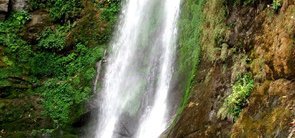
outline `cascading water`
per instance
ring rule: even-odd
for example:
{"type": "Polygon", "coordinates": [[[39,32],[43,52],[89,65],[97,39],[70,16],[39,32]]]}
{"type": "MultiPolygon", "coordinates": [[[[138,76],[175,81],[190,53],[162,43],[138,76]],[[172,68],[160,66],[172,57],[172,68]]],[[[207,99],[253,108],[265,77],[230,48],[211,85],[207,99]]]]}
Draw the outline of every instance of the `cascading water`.
{"type": "Polygon", "coordinates": [[[168,118],[169,106],[167,106],[167,101],[173,70],[174,57],[175,57],[177,31],[176,24],[179,13],[180,0],[127,0],[123,7],[121,19],[111,47],[111,52],[106,62],[108,62],[101,92],[102,100],[100,104],[101,109],[99,114],[98,125],[95,136],[97,138],[127,137],[150,138],[155,138],[160,136],[167,126],[168,118]]]}

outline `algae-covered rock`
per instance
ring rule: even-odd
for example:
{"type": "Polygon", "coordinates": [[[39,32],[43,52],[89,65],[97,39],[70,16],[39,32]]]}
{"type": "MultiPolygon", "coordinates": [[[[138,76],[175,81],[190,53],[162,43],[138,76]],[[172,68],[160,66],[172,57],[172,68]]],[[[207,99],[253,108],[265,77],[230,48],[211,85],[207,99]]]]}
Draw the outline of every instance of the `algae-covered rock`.
{"type": "MultiPolygon", "coordinates": [[[[20,132],[25,131],[31,131],[35,129],[46,128],[50,128],[52,123],[51,123],[49,119],[42,116],[42,111],[41,98],[38,96],[24,96],[22,97],[10,99],[0,99],[0,128],[2,129],[0,135],[5,137],[11,135],[12,132],[16,132],[16,131],[20,132]]],[[[14,134],[16,135],[24,135],[26,134],[20,133],[14,134]]]]}

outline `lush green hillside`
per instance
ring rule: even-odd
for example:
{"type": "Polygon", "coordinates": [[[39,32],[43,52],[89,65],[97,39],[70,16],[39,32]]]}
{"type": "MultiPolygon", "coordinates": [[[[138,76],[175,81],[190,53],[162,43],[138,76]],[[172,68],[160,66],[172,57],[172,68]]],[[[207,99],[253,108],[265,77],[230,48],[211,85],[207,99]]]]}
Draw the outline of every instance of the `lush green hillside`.
{"type": "Polygon", "coordinates": [[[56,134],[61,129],[71,132],[72,125],[81,115],[85,113],[85,102],[88,101],[93,94],[93,80],[96,74],[95,63],[102,59],[104,51],[110,39],[115,24],[117,20],[120,5],[120,1],[95,1],[71,0],[67,1],[59,0],[46,1],[38,0],[30,0],[25,9],[18,9],[7,13],[5,20],[0,21],[0,102],[0,124],[1,132],[0,136],[7,137],[14,137],[37,136],[45,133],[56,134]]]}

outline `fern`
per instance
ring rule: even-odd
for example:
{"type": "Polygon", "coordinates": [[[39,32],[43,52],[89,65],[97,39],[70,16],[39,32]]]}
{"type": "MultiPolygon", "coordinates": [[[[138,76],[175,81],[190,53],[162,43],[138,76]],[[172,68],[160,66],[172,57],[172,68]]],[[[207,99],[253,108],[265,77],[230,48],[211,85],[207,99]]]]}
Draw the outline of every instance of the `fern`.
{"type": "Polygon", "coordinates": [[[242,76],[241,76],[238,80],[232,87],[232,92],[225,100],[222,106],[219,110],[217,114],[221,119],[230,118],[237,119],[239,115],[246,103],[247,99],[250,95],[252,90],[254,87],[254,81],[251,76],[250,74],[246,74],[242,76]]]}

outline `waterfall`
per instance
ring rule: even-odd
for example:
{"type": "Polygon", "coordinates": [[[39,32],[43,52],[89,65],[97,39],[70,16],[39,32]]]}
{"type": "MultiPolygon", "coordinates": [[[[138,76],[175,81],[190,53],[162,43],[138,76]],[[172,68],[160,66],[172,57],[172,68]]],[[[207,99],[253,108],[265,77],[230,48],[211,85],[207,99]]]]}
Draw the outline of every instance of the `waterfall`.
{"type": "Polygon", "coordinates": [[[95,134],[95,138],[102,138],[123,137],[154,138],[159,137],[162,132],[166,129],[169,118],[169,106],[167,105],[173,71],[173,67],[175,59],[177,32],[177,21],[179,13],[180,0],[127,0],[124,4],[121,15],[119,24],[110,48],[110,52],[107,61],[106,70],[104,75],[102,88],[99,93],[102,99],[99,103],[100,109],[98,117],[98,124],[95,134]]]}

